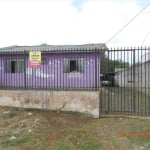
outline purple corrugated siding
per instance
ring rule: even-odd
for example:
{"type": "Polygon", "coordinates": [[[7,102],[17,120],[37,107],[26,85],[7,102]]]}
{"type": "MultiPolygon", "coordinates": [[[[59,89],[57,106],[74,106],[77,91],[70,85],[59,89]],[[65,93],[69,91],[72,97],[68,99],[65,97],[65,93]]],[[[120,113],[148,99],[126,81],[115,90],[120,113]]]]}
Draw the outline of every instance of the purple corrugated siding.
{"type": "MultiPolygon", "coordinates": [[[[26,74],[22,73],[5,73],[5,68],[4,62],[6,57],[7,58],[10,56],[1,57],[0,63],[1,67],[1,75],[0,73],[1,81],[1,86],[7,86],[24,87],[26,84],[26,87],[35,87],[52,88],[56,88],[56,87],[60,88],[64,87],[65,88],[72,88],[76,87],[85,88],[99,86],[100,84],[99,78],[100,70],[100,58],[94,53],[72,53],[70,54],[44,54],[42,55],[43,57],[48,59],[48,64],[44,65],[43,64],[40,68],[34,69],[36,68],[32,69],[28,67],[28,55],[26,58],[26,74]],[[64,58],[83,58],[84,64],[83,69],[84,67],[84,72],[82,73],[63,73],[63,62],[64,58]],[[96,66],[96,62],[97,64],[97,69],[96,66]],[[97,84],[96,81],[96,77],[97,79],[97,84]]],[[[15,59],[22,57],[23,59],[23,55],[21,56],[15,56],[15,59]]],[[[13,58],[13,55],[9,57],[13,58]]]]}

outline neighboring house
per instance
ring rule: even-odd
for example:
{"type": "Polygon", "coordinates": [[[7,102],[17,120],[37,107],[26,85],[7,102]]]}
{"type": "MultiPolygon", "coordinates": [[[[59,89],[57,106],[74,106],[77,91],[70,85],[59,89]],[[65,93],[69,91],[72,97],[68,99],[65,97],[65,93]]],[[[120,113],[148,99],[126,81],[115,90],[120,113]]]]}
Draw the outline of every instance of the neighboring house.
{"type": "Polygon", "coordinates": [[[150,52],[149,52],[145,53],[145,54],[141,56],[141,62],[143,63],[149,61],[150,61],[150,52]]]}
{"type": "Polygon", "coordinates": [[[104,53],[107,48],[105,44],[86,44],[84,45],[60,45],[28,46],[16,46],[1,48],[0,51],[0,87],[9,88],[30,88],[63,89],[76,89],[81,88],[85,89],[90,88],[96,88],[100,86],[100,77],[99,79],[101,61],[104,55],[104,53]],[[37,68],[33,68],[29,67],[28,63],[29,59],[29,51],[41,51],[42,59],[41,63],[41,67],[37,68]]]}
{"type": "Polygon", "coordinates": [[[115,75],[115,80],[117,85],[121,87],[130,87],[135,89],[139,91],[141,91],[147,94],[150,94],[150,89],[149,91],[150,87],[150,61],[146,60],[145,62],[139,63],[136,64],[131,66],[131,67],[126,68],[122,68],[118,70],[116,70],[115,75]]]}

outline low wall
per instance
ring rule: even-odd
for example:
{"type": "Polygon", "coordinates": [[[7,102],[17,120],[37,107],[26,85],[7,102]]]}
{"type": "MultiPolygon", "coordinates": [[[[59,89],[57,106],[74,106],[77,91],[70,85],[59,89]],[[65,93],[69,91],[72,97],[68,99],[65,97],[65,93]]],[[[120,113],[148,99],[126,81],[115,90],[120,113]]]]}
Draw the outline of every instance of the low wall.
{"type": "Polygon", "coordinates": [[[0,90],[0,105],[3,106],[15,107],[28,108],[35,108],[51,110],[66,111],[71,111],[76,112],[87,113],[91,115],[96,118],[100,117],[99,116],[99,92],[93,91],[46,91],[28,90],[0,90]]]}

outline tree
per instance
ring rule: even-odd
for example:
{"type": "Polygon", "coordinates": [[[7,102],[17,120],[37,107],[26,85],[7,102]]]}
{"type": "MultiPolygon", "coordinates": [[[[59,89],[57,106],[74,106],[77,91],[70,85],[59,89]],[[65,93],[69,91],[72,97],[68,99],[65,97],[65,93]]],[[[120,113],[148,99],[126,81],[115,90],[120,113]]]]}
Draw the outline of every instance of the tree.
{"type": "Polygon", "coordinates": [[[101,68],[101,72],[102,74],[107,73],[114,72],[115,70],[115,68],[125,68],[129,67],[129,63],[121,60],[112,60],[105,56],[103,60],[102,61],[101,68]]]}
{"type": "Polygon", "coordinates": [[[47,43],[44,43],[40,44],[40,46],[44,46],[49,45],[47,43]]]}

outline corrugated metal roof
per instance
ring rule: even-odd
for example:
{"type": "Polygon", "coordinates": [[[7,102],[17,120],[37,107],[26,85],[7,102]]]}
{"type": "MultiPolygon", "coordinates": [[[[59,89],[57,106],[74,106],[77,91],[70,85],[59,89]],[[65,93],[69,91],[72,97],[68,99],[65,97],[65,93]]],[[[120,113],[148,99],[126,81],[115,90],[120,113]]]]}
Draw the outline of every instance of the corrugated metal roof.
{"type": "Polygon", "coordinates": [[[99,50],[106,50],[107,48],[105,44],[85,44],[83,45],[44,45],[28,46],[13,46],[0,48],[0,52],[14,52],[12,51],[16,52],[29,51],[60,51],[58,52],[63,51],[92,51],[96,49],[99,50]]]}

